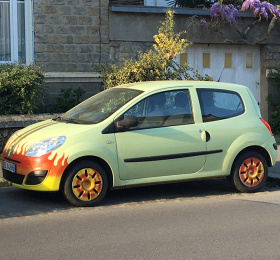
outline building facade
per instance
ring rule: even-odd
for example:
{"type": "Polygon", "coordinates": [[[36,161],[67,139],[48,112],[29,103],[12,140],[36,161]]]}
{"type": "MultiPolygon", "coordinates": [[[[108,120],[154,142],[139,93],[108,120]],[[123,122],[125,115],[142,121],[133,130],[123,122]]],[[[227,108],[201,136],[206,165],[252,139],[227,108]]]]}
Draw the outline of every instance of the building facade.
{"type": "MultiPolygon", "coordinates": [[[[89,96],[98,92],[102,89],[100,76],[92,70],[92,63],[113,61],[120,64],[126,59],[136,56],[138,51],[144,51],[150,49],[153,43],[153,35],[157,33],[157,29],[160,21],[164,20],[164,6],[168,3],[164,0],[61,0],[0,0],[0,63],[11,62],[24,62],[28,64],[34,63],[40,66],[46,74],[46,80],[48,84],[47,102],[50,102],[59,93],[61,88],[70,87],[83,87],[87,92],[89,96]]],[[[269,69],[280,68],[280,36],[279,23],[274,29],[269,40],[256,45],[234,44],[225,43],[223,38],[216,34],[209,32],[202,32],[194,25],[187,22],[189,17],[199,14],[209,19],[209,12],[201,10],[176,9],[175,21],[177,25],[176,30],[188,30],[187,38],[194,44],[176,60],[181,63],[187,62],[201,74],[213,75],[214,80],[227,81],[247,85],[253,92],[260,106],[264,118],[268,117],[269,112],[266,98],[269,93],[273,93],[267,74],[269,69]]],[[[261,25],[250,37],[257,37],[265,32],[261,25]]],[[[245,25],[255,17],[249,16],[241,18],[245,25]]]]}

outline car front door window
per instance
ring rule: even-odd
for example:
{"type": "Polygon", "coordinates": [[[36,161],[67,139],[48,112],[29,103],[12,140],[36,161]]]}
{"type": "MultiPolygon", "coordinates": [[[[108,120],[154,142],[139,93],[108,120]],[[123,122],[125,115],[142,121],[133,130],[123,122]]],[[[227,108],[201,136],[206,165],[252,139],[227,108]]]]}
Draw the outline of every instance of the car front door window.
{"type": "Polygon", "coordinates": [[[191,106],[189,91],[185,89],[183,90],[169,91],[155,94],[148,97],[138,103],[128,110],[123,116],[133,115],[139,118],[139,124],[135,127],[130,129],[142,129],[158,127],[171,126],[190,124],[194,123],[192,111],[191,106]]]}

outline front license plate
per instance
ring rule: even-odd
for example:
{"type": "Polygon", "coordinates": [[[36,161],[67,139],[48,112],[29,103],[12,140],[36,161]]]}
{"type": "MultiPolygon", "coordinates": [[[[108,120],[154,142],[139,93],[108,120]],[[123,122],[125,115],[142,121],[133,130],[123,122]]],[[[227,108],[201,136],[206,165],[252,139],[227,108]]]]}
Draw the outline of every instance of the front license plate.
{"type": "Polygon", "coordinates": [[[16,173],[16,165],[12,163],[5,161],[3,161],[3,169],[4,169],[11,172],[16,173]]]}

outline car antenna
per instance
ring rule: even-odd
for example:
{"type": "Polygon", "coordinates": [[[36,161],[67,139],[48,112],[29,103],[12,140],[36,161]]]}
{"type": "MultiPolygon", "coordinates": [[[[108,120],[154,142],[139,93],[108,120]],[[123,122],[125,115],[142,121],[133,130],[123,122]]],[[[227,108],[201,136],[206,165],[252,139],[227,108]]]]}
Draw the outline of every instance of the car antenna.
{"type": "Polygon", "coordinates": [[[220,80],[224,70],[224,68],[223,68],[219,78],[217,81],[218,82],[220,82],[220,80]]]}

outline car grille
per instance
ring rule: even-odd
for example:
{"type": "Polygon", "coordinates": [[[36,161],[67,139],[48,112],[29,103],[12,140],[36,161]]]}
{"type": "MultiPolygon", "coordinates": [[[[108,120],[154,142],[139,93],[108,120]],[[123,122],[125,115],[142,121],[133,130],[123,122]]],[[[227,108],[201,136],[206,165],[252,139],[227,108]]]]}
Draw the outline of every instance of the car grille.
{"type": "Polygon", "coordinates": [[[22,184],[25,177],[24,175],[20,175],[20,174],[13,173],[4,169],[2,169],[3,173],[3,175],[4,179],[10,182],[17,184],[22,184]]]}

